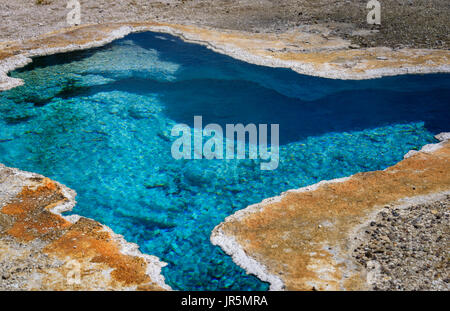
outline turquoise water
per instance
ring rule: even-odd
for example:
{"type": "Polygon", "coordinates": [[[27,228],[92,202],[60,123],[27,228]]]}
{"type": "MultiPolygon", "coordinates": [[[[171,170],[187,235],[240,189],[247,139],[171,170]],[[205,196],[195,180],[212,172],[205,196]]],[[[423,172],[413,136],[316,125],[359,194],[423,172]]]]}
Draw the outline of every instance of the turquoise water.
{"type": "Polygon", "coordinates": [[[227,216],[240,209],[287,190],[363,171],[383,169],[398,162],[407,151],[435,142],[434,134],[450,130],[450,75],[415,75],[360,81],[340,81],[303,76],[286,69],[277,69],[251,65],[163,34],[143,33],[131,35],[102,48],[38,58],[30,65],[10,75],[25,79],[26,85],[0,94],[0,162],[20,169],[37,172],[57,180],[76,190],[78,203],[73,212],[98,220],[140,246],[143,252],[156,255],[169,264],[163,271],[167,281],[174,289],[191,290],[266,290],[268,285],[247,274],[217,247],[211,245],[209,239],[212,229],[227,216]],[[280,163],[277,170],[261,172],[258,160],[174,160],[171,156],[171,145],[175,138],[170,136],[171,128],[179,122],[192,126],[195,114],[203,116],[203,124],[218,123],[224,127],[228,123],[280,124],[280,163]]]}

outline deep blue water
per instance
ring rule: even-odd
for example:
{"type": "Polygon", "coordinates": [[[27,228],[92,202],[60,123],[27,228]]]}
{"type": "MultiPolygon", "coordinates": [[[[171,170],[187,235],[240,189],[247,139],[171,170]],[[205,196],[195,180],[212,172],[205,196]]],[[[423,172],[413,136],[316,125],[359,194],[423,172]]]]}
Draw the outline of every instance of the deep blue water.
{"type": "Polygon", "coordinates": [[[277,69],[251,65],[211,51],[201,46],[186,43],[169,35],[149,33],[131,35],[102,48],[38,58],[30,65],[10,74],[25,80],[26,85],[0,94],[0,162],[20,169],[38,172],[59,181],[76,190],[78,203],[73,212],[98,220],[140,246],[143,252],[156,255],[169,264],[163,271],[167,281],[174,289],[205,290],[263,290],[269,287],[238,267],[217,247],[211,245],[209,239],[212,229],[227,216],[240,209],[287,190],[363,171],[383,169],[400,161],[405,153],[435,141],[433,135],[450,129],[450,75],[412,75],[360,81],[340,81],[303,76],[286,69],[277,69]],[[277,170],[261,171],[257,160],[174,160],[171,156],[171,129],[177,122],[193,126],[194,115],[203,115],[203,123],[231,123],[280,124],[280,164],[277,170]]]}

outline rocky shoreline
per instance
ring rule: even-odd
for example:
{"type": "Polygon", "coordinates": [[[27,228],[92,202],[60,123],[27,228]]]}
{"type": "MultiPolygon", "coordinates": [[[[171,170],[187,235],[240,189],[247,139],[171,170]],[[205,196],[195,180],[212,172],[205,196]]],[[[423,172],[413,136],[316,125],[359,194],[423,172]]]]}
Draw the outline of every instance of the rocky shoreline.
{"type": "Polygon", "coordinates": [[[10,42],[6,44],[0,44],[0,92],[24,84],[19,80],[10,78],[7,74],[12,70],[22,67],[31,62],[33,57],[84,49],[99,47],[133,32],[151,31],[167,33],[177,36],[186,41],[203,45],[217,52],[254,64],[275,67],[289,68],[301,74],[336,79],[350,79],[357,80],[404,74],[443,73],[450,72],[450,50],[416,49],[394,49],[385,47],[365,48],[352,48],[352,43],[335,36],[331,36],[328,27],[308,26],[302,30],[289,31],[281,34],[240,32],[174,24],[148,22],[140,23],[121,23],[94,25],[87,25],[63,29],[25,42],[10,42]]]}
{"type": "Polygon", "coordinates": [[[233,258],[234,262],[250,273],[271,284],[271,290],[435,290],[449,290],[448,277],[448,199],[450,188],[450,176],[449,167],[450,144],[446,135],[436,135],[442,139],[442,143],[424,146],[421,151],[410,154],[398,164],[383,171],[360,173],[347,178],[323,182],[297,190],[292,190],[239,211],[228,217],[212,231],[211,242],[219,246],[233,258]]]}
{"type": "MultiPolygon", "coordinates": [[[[367,0],[348,1],[344,0],[264,0],[260,1],[248,0],[233,1],[225,0],[206,1],[202,0],[162,0],[158,1],[138,0],[123,1],[99,0],[82,0],[81,5],[81,24],[96,24],[151,21],[173,24],[195,25],[201,28],[208,28],[255,33],[282,33],[308,25],[316,25],[329,28],[333,34],[364,48],[383,46],[398,49],[405,48],[450,49],[450,41],[448,26],[450,22],[450,3],[445,0],[383,0],[381,7],[381,25],[368,25],[366,21],[367,9],[367,0]]],[[[66,27],[66,16],[70,10],[66,8],[67,0],[42,0],[38,1],[20,0],[5,0],[0,3],[0,15],[3,22],[0,26],[0,41],[28,40],[33,37],[54,31],[66,27]]]]}
{"type": "Polygon", "coordinates": [[[9,78],[8,72],[30,63],[32,57],[101,46],[132,32],[153,31],[173,34],[187,41],[205,45],[213,50],[253,64],[289,68],[301,74],[337,79],[365,79],[402,74],[450,72],[449,36],[446,27],[450,21],[450,5],[445,0],[415,1],[413,6],[409,1],[383,1],[383,21],[381,25],[372,26],[365,23],[367,1],[334,1],[332,5],[326,0],[241,1],[235,3],[224,0],[215,1],[206,5],[204,1],[198,0],[183,1],[171,0],[149,3],[143,0],[115,3],[105,0],[100,1],[88,0],[82,2],[82,25],[70,28],[66,23],[66,0],[48,0],[33,4],[23,0],[0,3],[0,15],[5,22],[0,31],[0,91],[21,85],[22,81],[9,78]]]}

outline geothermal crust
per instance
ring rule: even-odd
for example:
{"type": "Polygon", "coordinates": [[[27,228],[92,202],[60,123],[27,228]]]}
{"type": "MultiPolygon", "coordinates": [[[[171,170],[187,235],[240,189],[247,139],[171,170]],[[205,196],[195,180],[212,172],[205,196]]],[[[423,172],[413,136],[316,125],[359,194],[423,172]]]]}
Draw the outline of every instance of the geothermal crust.
{"type": "Polygon", "coordinates": [[[291,30],[278,34],[269,33],[261,34],[204,28],[173,24],[148,22],[146,23],[122,23],[80,26],[64,29],[23,42],[10,42],[6,44],[0,44],[0,92],[23,84],[22,81],[8,77],[7,73],[16,68],[22,67],[31,62],[31,57],[58,53],[101,46],[132,32],[151,31],[168,33],[178,36],[186,41],[204,45],[213,50],[253,64],[290,68],[298,73],[328,78],[345,79],[363,79],[411,73],[450,72],[450,50],[418,49],[394,49],[385,47],[363,48],[353,48],[350,42],[331,34],[330,30],[321,26],[306,26],[301,30],[291,30]]]}
{"type": "Polygon", "coordinates": [[[111,229],[93,220],[75,215],[64,217],[60,213],[70,211],[75,205],[75,192],[58,183],[39,175],[8,168],[0,164],[0,290],[171,290],[165,283],[160,269],[166,265],[156,257],[140,253],[136,244],[126,242],[122,236],[113,233],[111,229]]]}
{"type": "Polygon", "coordinates": [[[0,91],[20,85],[21,81],[8,78],[7,72],[30,62],[30,57],[99,46],[132,32],[149,30],[170,33],[189,41],[205,45],[214,50],[248,62],[262,65],[291,68],[299,73],[329,78],[348,79],[364,79],[398,74],[415,73],[449,72],[449,53],[450,41],[447,26],[450,22],[450,3],[445,0],[421,0],[413,1],[383,0],[381,11],[381,25],[370,25],[366,23],[367,9],[365,0],[356,1],[302,0],[254,1],[250,0],[234,1],[171,0],[157,1],[137,0],[116,2],[108,0],[82,0],[81,5],[81,26],[69,27],[65,19],[69,11],[66,0],[45,0],[34,3],[27,0],[5,0],[0,5],[0,16],[3,22],[0,26],[0,91]]]}
{"type": "Polygon", "coordinates": [[[371,290],[375,289],[394,290],[449,290],[448,241],[449,232],[450,164],[450,142],[446,139],[449,135],[444,133],[436,136],[445,140],[440,143],[424,146],[422,150],[408,155],[403,161],[382,171],[359,173],[347,178],[323,182],[296,190],[292,190],[239,211],[228,217],[212,231],[211,242],[221,247],[239,265],[247,271],[270,283],[272,290],[371,290]]]}

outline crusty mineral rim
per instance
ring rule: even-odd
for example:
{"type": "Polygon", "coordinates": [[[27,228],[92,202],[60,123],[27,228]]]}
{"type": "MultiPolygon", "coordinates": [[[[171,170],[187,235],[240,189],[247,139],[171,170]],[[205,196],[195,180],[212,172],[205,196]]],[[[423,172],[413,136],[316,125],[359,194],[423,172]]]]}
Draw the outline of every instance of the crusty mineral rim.
{"type": "MultiPolygon", "coordinates": [[[[172,34],[186,41],[204,45],[215,51],[250,63],[267,66],[291,68],[298,73],[321,77],[343,79],[364,79],[411,73],[425,73],[450,72],[449,50],[410,49],[395,50],[383,47],[364,49],[350,49],[350,43],[340,38],[331,36],[322,36],[326,31],[316,34],[294,31],[281,34],[258,34],[162,23],[148,22],[144,23],[126,23],[91,25],[86,25],[64,29],[22,42],[0,42],[0,91],[10,89],[24,84],[22,80],[8,77],[7,73],[30,63],[32,57],[85,49],[102,46],[133,32],[152,31],[172,34]]],[[[269,199],[260,204],[250,207],[231,216],[223,223],[216,227],[211,238],[213,244],[218,244],[228,253],[232,255],[235,262],[263,280],[271,283],[271,289],[309,289],[313,286],[319,289],[336,288],[353,288],[344,286],[337,276],[336,264],[325,266],[317,262],[307,267],[321,270],[326,277],[339,279],[329,286],[325,284],[318,278],[291,284],[281,272],[270,268],[265,259],[248,251],[243,242],[226,229],[229,223],[247,219],[252,215],[256,215],[296,192],[290,191],[277,198],[269,199]]],[[[323,183],[296,191],[302,193],[312,193],[321,189],[327,184],[333,185],[342,184],[355,180],[356,176],[368,176],[375,173],[360,174],[332,183],[323,183]]],[[[157,282],[162,289],[169,289],[159,272],[162,264],[153,257],[149,256],[155,260],[155,269],[149,272],[152,280],[157,282]]],[[[73,207],[74,201],[66,192],[67,201],[62,205],[56,205],[52,210],[54,215],[73,207]]],[[[130,252],[138,257],[147,255],[138,255],[137,246],[124,246],[124,240],[119,239],[122,253],[130,252]]],[[[411,157],[412,160],[422,157],[428,152],[424,151],[411,157]]],[[[442,149],[448,150],[448,145],[444,148],[439,144],[439,150],[434,150],[429,154],[437,154],[442,149]]],[[[67,222],[80,220],[79,216],[72,216],[67,222]]],[[[103,226],[116,239],[110,230],[103,226]]],[[[407,159],[395,166],[402,165],[407,159]]],[[[444,188],[449,188],[447,183],[444,188]]]]}
{"type": "Polygon", "coordinates": [[[202,28],[196,26],[150,22],[141,23],[123,23],[88,25],[62,29],[22,42],[0,42],[0,91],[10,89],[23,84],[21,80],[8,77],[7,73],[31,62],[32,57],[85,49],[102,46],[133,32],[152,31],[172,34],[186,41],[203,45],[215,51],[253,64],[277,67],[289,68],[301,74],[336,79],[352,79],[357,80],[404,74],[450,72],[450,50],[418,49],[403,49],[395,50],[385,47],[379,47],[363,49],[351,49],[350,41],[331,35],[328,29],[318,26],[307,26],[319,33],[293,30],[280,34],[268,33],[253,33],[202,28]]]}
{"type": "Polygon", "coordinates": [[[359,173],[353,176],[319,183],[296,190],[290,190],[277,197],[267,199],[259,203],[238,211],[227,218],[213,230],[211,237],[212,244],[220,246],[235,262],[249,273],[255,275],[262,280],[270,283],[270,290],[369,290],[366,270],[355,262],[350,254],[360,229],[374,218],[386,206],[405,207],[426,202],[433,202],[450,193],[450,148],[449,133],[443,133],[435,137],[442,142],[424,146],[421,150],[408,153],[403,161],[382,171],[359,173]]]}
{"type": "MultiPolygon", "coordinates": [[[[125,241],[123,237],[114,233],[110,228],[95,221],[78,215],[62,216],[61,213],[71,211],[75,204],[75,191],[40,175],[21,171],[0,164],[0,249],[2,249],[0,260],[11,261],[15,267],[17,257],[38,260],[37,254],[45,254],[50,261],[63,263],[53,267],[41,262],[39,270],[21,276],[28,280],[23,284],[16,284],[12,288],[36,290],[171,290],[161,274],[161,270],[166,264],[154,256],[142,254],[136,244],[125,241]],[[79,283],[68,283],[68,277],[73,266],[78,264],[80,273],[79,283]],[[24,255],[19,252],[24,245],[32,249],[31,255],[24,255]]],[[[0,289],[4,288],[0,279],[0,289]]]]}

